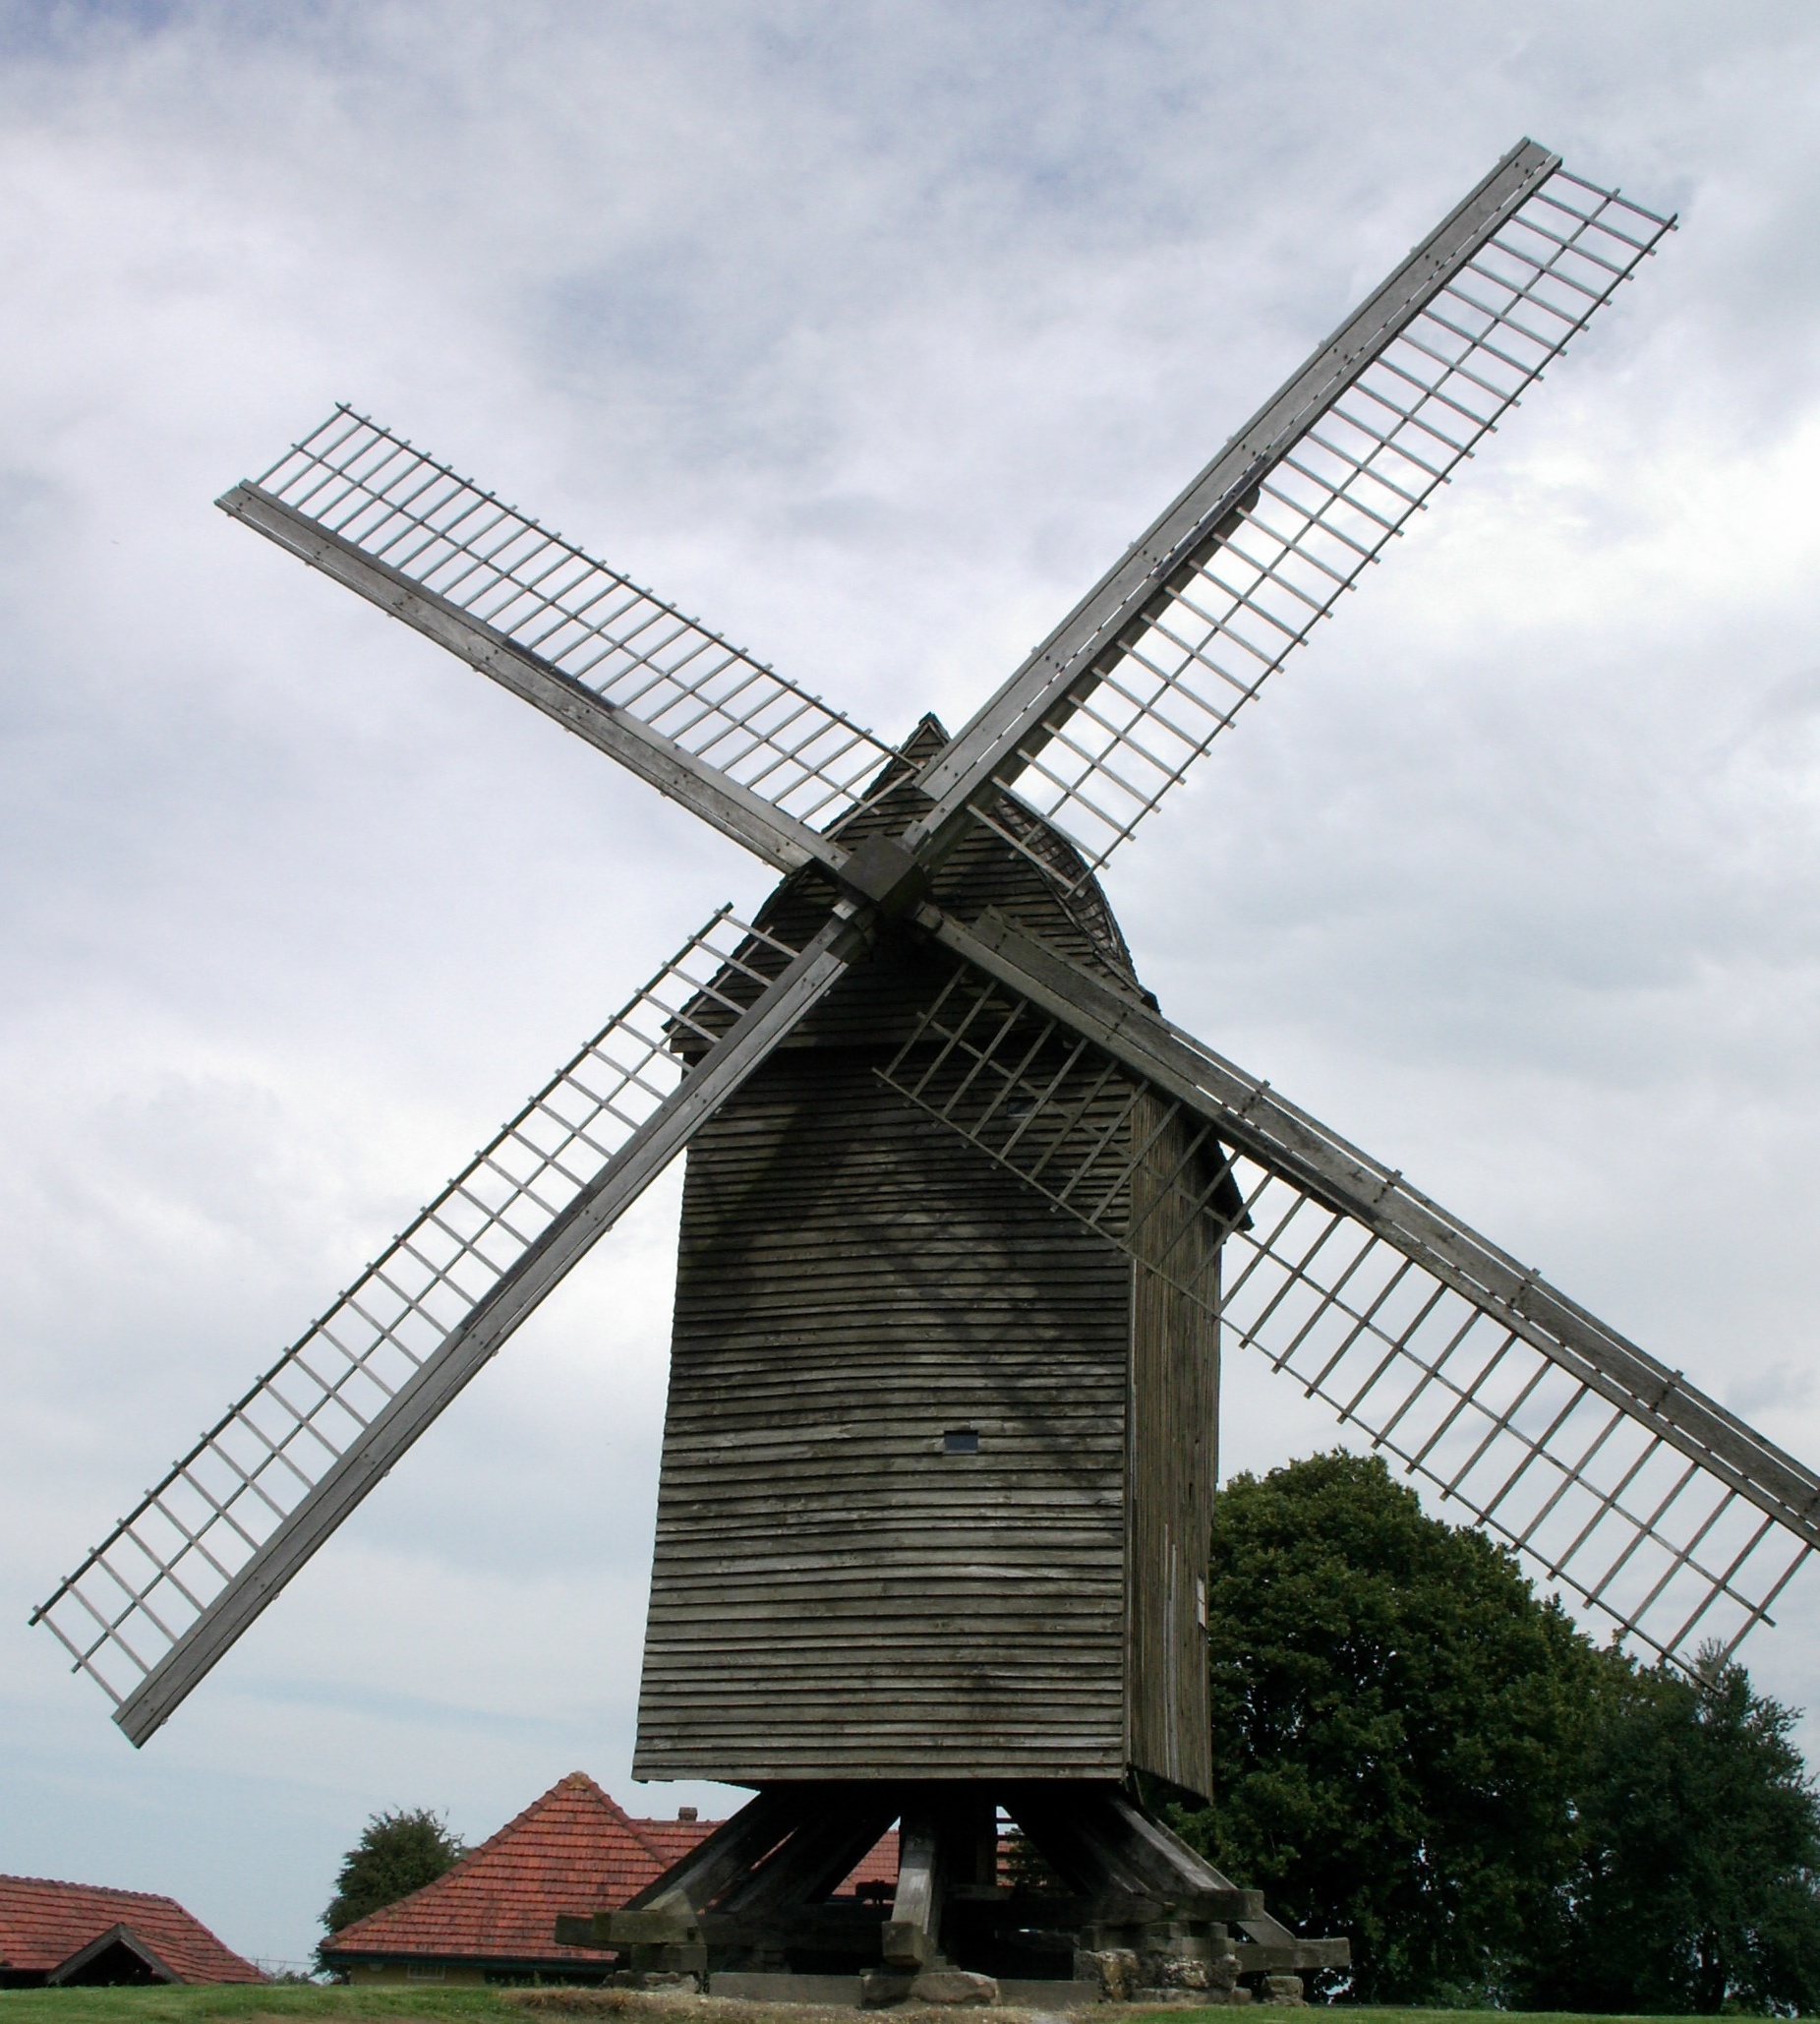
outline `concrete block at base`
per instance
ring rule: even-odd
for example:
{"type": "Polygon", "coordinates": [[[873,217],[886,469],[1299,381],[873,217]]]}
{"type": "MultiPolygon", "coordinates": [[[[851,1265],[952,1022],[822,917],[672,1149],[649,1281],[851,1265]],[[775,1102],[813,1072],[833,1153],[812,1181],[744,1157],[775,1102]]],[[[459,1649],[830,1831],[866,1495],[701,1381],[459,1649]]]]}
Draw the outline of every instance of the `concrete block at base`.
{"type": "Polygon", "coordinates": [[[1305,2003],[1304,1982],[1300,1976],[1288,1974],[1262,1976],[1258,1994],[1258,2001],[1268,2004],[1287,2006],[1299,2006],[1305,2003]]]}
{"type": "Polygon", "coordinates": [[[1060,1981],[1000,1979],[1000,2001],[1009,2006],[1039,2011],[1071,2010],[1090,2007],[1103,1999],[1098,1982],[1082,1980],[1060,1981]]]}
{"type": "Polygon", "coordinates": [[[861,2001],[861,1976],[725,1971],[713,1973],[708,1979],[708,1994],[761,2002],[803,2003],[857,2009],[861,2001]]]}
{"type": "Polygon", "coordinates": [[[974,2005],[983,2006],[995,2004],[1000,2000],[1000,1986],[995,1978],[960,1968],[925,1969],[915,1977],[910,1986],[910,1994],[912,2000],[937,2004],[974,2005]]]}

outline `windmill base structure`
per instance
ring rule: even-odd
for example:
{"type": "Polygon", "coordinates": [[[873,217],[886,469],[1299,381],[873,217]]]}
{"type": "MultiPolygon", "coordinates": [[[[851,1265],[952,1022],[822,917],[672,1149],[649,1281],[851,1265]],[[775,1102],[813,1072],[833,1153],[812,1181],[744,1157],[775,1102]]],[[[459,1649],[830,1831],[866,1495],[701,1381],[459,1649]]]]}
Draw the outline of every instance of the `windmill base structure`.
{"type": "Polygon", "coordinates": [[[1345,1940],[1298,1938],[1169,1833],[1145,1797],[1209,1793],[1204,1580],[1222,1353],[1261,1357],[1634,1646],[1676,1662],[1737,1646],[1820,1540],[1820,1475],[1365,1152],[1168,1020],[1140,981],[1097,880],[1101,869],[1636,270],[1673,226],[1525,140],[1497,164],[1222,448],[954,737],[930,717],[897,747],[375,421],[342,407],[220,507],[521,697],[782,874],[751,922],[719,909],[121,1519],[36,1611],[141,1747],[670,1161],[688,1156],[635,1776],[724,1779],[757,1796],[631,1906],[573,1908],[572,1942],[631,1948],[634,1975],[753,1976],[862,1969],[885,1999],[926,1975],[1030,1971],[1105,1993],[1163,1988],[1233,1993],[1235,1978],[1344,1964],[1345,1940]],[[827,1897],[894,1817],[903,1871],[889,1906],[827,1897]],[[1056,1879],[1033,1897],[996,1875],[1001,1811],[1056,1879]]]}
{"type": "Polygon", "coordinates": [[[1261,1892],[1238,1888],[1187,1846],[1128,1790],[1109,1782],[857,1781],[770,1786],[624,1908],[558,1921],[559,1943],[623,1949],[631,1964],[619,1978],[633,1987],[692,1986],[717,1994],[882,2005],[907,1997],[978,2001],[991,1993],[1048,2007],[1104,2000],[1189,2000],[1199,2004],[1300,1997],[1304,1973],[1350,1965],[1346,1938],[1301,1939],[1265,1912],[1261,1892]],[[900,1821],[900,1875],[891,1900],[839,1899],[829,1895],[894,1818],[900,1821]],[[1003,1880],[999,1863],[1001,1809],[1011,1816],[1053,1876],[1035,1889],[1003,1880]]]}

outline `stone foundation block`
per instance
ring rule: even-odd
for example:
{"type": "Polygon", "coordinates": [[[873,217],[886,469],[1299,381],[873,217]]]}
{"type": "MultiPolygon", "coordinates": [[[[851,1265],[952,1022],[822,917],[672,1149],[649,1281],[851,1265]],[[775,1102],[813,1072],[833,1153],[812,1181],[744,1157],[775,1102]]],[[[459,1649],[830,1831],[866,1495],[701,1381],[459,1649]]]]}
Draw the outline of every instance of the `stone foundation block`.
{"type": "Polygon", "coordinates": [[[956,1968],[923,1969],[909,1986],[911,2000],[940,2004],[988,2006],[997,2003],[1001,1994],[996,1978],[956,1968]]]}
{"type": "Polygon", "coordinates": [[[1076,1951],[1075,1974],[1078,1979],[1097,1982],[1102,2000],[1117,2002],[1130,2001],[1142,1983],[1139,1955],[1134,1951],[1120,1948],[1076,1951]]]}

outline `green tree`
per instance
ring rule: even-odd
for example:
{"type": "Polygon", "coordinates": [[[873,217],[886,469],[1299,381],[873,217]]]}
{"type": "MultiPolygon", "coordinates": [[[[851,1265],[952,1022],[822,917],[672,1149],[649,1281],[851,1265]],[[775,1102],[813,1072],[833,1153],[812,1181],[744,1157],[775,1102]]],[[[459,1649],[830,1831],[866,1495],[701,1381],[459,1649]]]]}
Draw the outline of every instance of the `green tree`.
{"type": "Polygon", "coordinates": [[[336,1880],[336,1892],[321,1919],[330,1936],[372,1913],[406,1896],[438,1878],[468,1852],[460,1839],[449,1830],[443,1818],[426,1808],[411,1811],[395,1810],[371,1816],[355,1847],[344,1856],[336,1880]]]}
{"type": "Polygon", "coordinates": [[[1580,1786],[1580,1858],[1561,1892],[1523,1998],[1538,2007],[1654,2012],[1814,2011],[1820,2004],[1820,1804],[1790,1735],[1795,1715],[1753,1690],[1742,1667],[1723,1662],[1716,1650],[1703,1654],[1692,1679],[1671,1669],[1623,1670],[1595,1734],[1580,1786]]]}
{"type": "Polygon", "coordinates": [[[1608,1659],[1574,1629],[1556,1603],[1539,1601],[1511,1556],[1480,1532],[1434,1521],[1380,1462],[1336,1451],[1227,1484],[1215,1506],[1208,1605],[1215,1803],[1179,1818],[1183,1832],[1230,1875],[1266,1892],[1273,1911],[1304,1934],[1346,1933],[1353,1940],[1352,1997],[1378,2003],[1501,2001],[1576,1858],[1575,1786],[1608,1659]]]}

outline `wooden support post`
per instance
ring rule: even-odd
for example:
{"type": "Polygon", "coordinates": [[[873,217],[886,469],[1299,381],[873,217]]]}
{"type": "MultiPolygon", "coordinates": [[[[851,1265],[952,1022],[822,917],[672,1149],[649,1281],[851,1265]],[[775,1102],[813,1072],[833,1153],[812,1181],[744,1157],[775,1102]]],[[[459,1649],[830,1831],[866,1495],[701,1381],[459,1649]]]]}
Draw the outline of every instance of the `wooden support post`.
{"type": "Polygon", "coordinates": [[[945,1789],[938,1787],[906,1803],[901,1820],[898,1891],[880,1941],[885,1967],[908,1973],[944,1961],[942,1927],[945,1910],[955,1895],[990,1893],[997,1885],[997,1806],[990,1794],[975,1785],[945,1789]]]}
{"type": "Polygon", "coordinates": [[[1145,1874],[1125,1860],[1115,1838],[1104,1833],[1105,1791],[1088,1785],[1022,1786],[1006,1791],[1006,1803],[1019,1824],[1041,1855],[1072,1889],[1089,1899],[1119,1894],[1135,1898],[1148,1895],[1145,1874]]]}
{"type": "Polygon", "coordinates": [[[911,1973],[933,1964],[938,1957],[941,1904],[940,1838],[936,1810],[924,1803],[907,1807],[900,1822],[900,1865],[897,1890],[890,1918],[883,1928],[880,1946],[886,1967],[911,1973]]]}
{"type": "Polygon", "coordinates": [[[1233,1886],[1202,1857],[1163,1824],[1136,1807],[1122,1792],[1107,1794],[1095,1812],[1094,1828],[1155,1894],[1202,1897],[1217,1891],[1230,1891],[1233,1886]]]}
{"type": "Polygon", "coordinates": [[[751,1875],[727,1892],[716,1909],[728,1917],[749,1922],[776,1918],[798,1907],[822,1901],[878,1840],[898,1809],[893,1788],[855,1786],[824,1793],[820,1803],[751,1875]]]}
{"type": "Polygon", "coordinates": [[[947,1797],[941,1811],[940,1830],[943,1840],[943,1870],[948,1891],[997,1888],[998,1882],[998,1808],[995,1798],[976,1787],[961,1787],[947,1797]]]}
{"type": "Polygon", "coordinates": [[[1205,1988],[1219,2001],[1241,1974],[1289,1974],[1346,1964],[1345,1939],[1302,1940],[1264,1913],[1260,1892],[1239,1889],[1117,1787],[1107,1782],[829,1782],[769,1788],[622,1909],[558,1922],[560,1943],[630,1949],[633,1977],[660,1973],[777,1975],[799,1955],[846,1960],[850,1974],[879,1967],[878,1989],[903,1994],[922,1971],[955,1967],[978,1975],[1003,1974],[1002,1959],[1029,1954],[1036,1928],[1065,1949],[1073,1934],[1075,1974],[1122,2000],[1129,1992],[1205,1988]],[[1021,1894],[999,1884],[997,1810],[1001,1801],[1070,1889],[1069,1897],[1021,1894]],[[866,1901],[830,1897],[896,1816],[901,1819],[899,1876],[888,1920],[866,1901]],[[1230,1945],[1230,1926],[1246,1935],[1230,1945]]]}
{"type": "Polygon", "coordinates": [[[592,1943],[598,1946],[691,1943],[699,1937],[698,1914],[742,1874],[750,1871],[800,1824],[814,1789],[783,1787],[764,1790],[684,1858],[617,1910],[595,1915],[592,1943]]]}
{"type": "Polygon", "coordinates": [[[1083,1895],[1084,1940],[1093,1946],[1128,1945],[1140,1930],[1181,1920],[1204,1927],[1264,1920],[1262,1893],[1239,1889],[1163,1825],[1112,1787],[1059,1789],[1024,1786],[1005,1793],[1006,1802],[1024,1831],[1061,1876],[1083,1895]]]}

